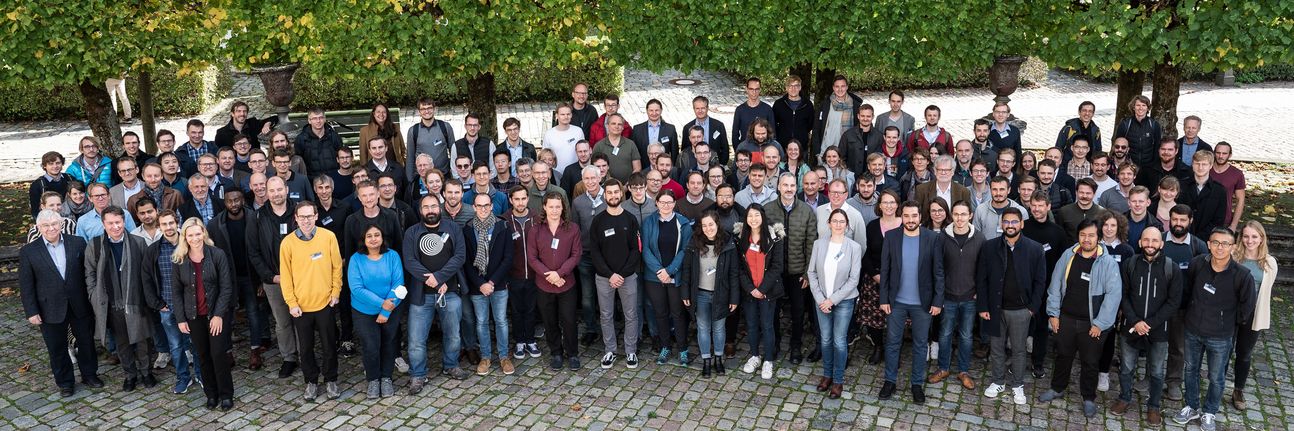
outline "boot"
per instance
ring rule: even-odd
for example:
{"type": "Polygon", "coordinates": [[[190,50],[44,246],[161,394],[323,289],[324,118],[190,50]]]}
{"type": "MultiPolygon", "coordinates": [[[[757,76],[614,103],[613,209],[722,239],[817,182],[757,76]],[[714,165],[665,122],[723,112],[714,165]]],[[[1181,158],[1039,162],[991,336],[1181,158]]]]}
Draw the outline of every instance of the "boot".
{"type": "Polygon", "coordinates": [[[726,375],[726,369],[724,365],[724,356],[717,356],[712,358],[712,366],[714,373],[720,376],[726,375]]]}
{"type": "Polygon", "coordinates": [[[258,347],[251,349],[251,352],[248,365],[249,369],[254,370],[260,370],[263,366],[263,359],[261,354],[265,349],[262,347],[258,347]]]}
{"type": "Polygon", "coordinates": [[[703,362],[702,366],[701,377],[707,379],[711,377],[712,358],[703,358],[702,362],[703,362]]]}
{"type": "Polygon", "coordinates": [[[872,365],[879,364],[884,361],[884,349],[882,346],[878,346],[873,349],[872,354],[868,358],[868,363],[872,365]]]}

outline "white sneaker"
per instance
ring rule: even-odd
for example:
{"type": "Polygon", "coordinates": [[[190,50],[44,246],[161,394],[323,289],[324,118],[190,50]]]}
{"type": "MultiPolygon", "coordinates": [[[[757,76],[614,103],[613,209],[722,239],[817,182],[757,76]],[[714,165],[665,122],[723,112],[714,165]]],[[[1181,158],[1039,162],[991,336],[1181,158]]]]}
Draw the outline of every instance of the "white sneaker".
{"type": "Polygon", "coordinates": [[[1215,419],[1215,415],[1210,413],[1203,413],[1199,419],[1201,431],[1216,431],[1217,427],[1215,419]]]}
{"type": "Polygon", "coordinates": [[[394,361],[397,370],[402,373],[407,373],[409,370],[409,364],[401,357],[397,356],[394,361]]]}
{"type": "Polygon", "coordinates": [[[937,360],[938,358],[939,346],[939,342],[933,342],[929,344],[928,355],[928,360],[937,360]]]}
{"type": "Polygon", "coordinates": [[[171,361],[171,355],[168,353],[159,353],[156,359],[153,364],[153,369],[163,369],[167,367],[171,361]]]}
{"type": "Polygon", "coordinates": [[[1108,391],[1110,386],[1110,373],[1099,373],[1097,389],[1100,391],[1108,391]]]}
{"type": "Polygon", "coordinates": [[[757,369],[761,366],[762,362],[761,358],[758,356],[752,356],[744,365],[741,370],[746,373],[751,374],[755,373],[757,369]]]}
{"type": "Polygon", "coordinates": [[[767,380],[772,378],[774,374],[773,363],[770,361],[765,361],[762,366],[761,377],[762,378],[767,380]]]}
{"type": "Polygon", "coordinates": [[[1023,385],[1018,387],[1012,388],[1013,394],[1013,400],[1014,404],[1018,405],[1022,405],[1026,404],[1027,400],[1025,394],[1023,385]]]}
{"type": "Polygon", "coordinates": [[[988,398],[995,398],[1001,394],[1006,389],[1004,385],[993,383],[988,386],[984,392],[984,396],[988,398]]]}

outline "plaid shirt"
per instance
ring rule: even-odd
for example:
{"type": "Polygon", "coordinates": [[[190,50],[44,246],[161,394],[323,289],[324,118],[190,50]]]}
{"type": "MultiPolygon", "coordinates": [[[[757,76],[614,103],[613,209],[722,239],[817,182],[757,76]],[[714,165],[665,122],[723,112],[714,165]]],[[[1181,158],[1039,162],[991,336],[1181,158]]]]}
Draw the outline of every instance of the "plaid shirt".
{"type": "Polygon", "coordinates": [[[195,199],[193,203],[201,218],[204,224],[208,222],[214,217],[214,207],[212,198],[208,197],[206,203],[204,204],[195,199]]]}
{"type": "Polygon", "coordinates": [[[193,147],[192,143],[186,142],[183,146],[189,156],[189,160],[196,164],[200,156],[207,154],[207,144],[204,140],[201,145],[196,148],[193,147]]]}
{"type": "Polygon", "coordinates": [[[172,244],[166,238],[159,240],[160,248],[157,260],[157,265],[160,275],[161,280],[160,293],[162,297],[162,301],[167,308],[171,308],[171,303],[173,287],[173,265],[171,257],[176,247],[172,244]]]}

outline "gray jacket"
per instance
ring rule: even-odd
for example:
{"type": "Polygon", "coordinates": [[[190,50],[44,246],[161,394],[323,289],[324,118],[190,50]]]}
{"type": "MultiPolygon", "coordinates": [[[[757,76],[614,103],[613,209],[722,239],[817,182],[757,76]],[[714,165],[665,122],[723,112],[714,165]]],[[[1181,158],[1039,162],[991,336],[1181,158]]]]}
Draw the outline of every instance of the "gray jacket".
{"type": "MultiPolygon", "coordinates": [[[[143,238],[126,233],[123,240],[122,263],[118,272],[119,278],[115,281],[110,278],[114,272],[110,265],[116,265],[109,244],[109,237],[106,233],[89,242],[84,263],[86,287],[92,308],[95,314],[95,336],[106,346],[107,340],[106,336],[110,302],[113,309],[124,309],[129,344],[135,344],[151,337],[153,325],[152,314],[148,309],[144,295],[142,274],[144,266],[142,262],[146,246],[143,238]],[[110,283],[112,297],[109,298],[110,283]]],[[[121,334],[117,334],[117,342],[122,342],[121,334]]]]}
{"type": "Polygon", "coordinates": [[[847,237],[838,256],[828,256],[830,236],[815,240],[810,264],[806,276],[809,281],[809,288],[817,305],[828,298],[834,305],[859,296],[858,290],[861,265],[853,264],[862,260],[863,252],[862,245],[847,237]],[[829,297],[826,293],[827,274],[824,273],[827,259],[837,259],[836,273],[833,282],[833,292],[829,297]]]}
{"type": "MultiPolygon", "coordinates": [[[[1097,247],[1097,254],[1090,273],[1088,311],[1090,323],[1104,331],[1112,327],[1122,299],[1122,278],[1118,265],[1103,247],[1097,247]]],[[[1046,308],[1049,317],[1058,317],[1067,286],[1067,277],[1071,263],[1080,245],[1076,245],[1065,250],[1054,268],[1049,287],[1046,308]]]]}

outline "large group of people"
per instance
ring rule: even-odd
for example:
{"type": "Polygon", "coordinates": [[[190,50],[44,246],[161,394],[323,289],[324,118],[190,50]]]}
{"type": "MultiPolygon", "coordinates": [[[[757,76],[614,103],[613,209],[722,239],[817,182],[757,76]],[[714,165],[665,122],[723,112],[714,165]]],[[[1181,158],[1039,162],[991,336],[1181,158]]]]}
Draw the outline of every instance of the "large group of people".
{"type": "Polygon", "coordinates": [[[1243,409],[1255,342],[1270,323],[1271,288],[1277,273],[1262,224],[1245,218],[1245,173],[1230,163],[1232,145],[1200,140],[1200,118],[1186,117],[1183,138],[1164,137],[1145,97],[1132,99],[1129,116],[1105,136],[1093,121],[1095,104],[1084,101],[1044,153],[1024,151],[1008,104],[998,102],[989,118],[950,127],[972,132],[959,140],[940,123],[941,109],[930,104],[917,117],[904,111],[905,93],[894,90],[879,113],[837,77],[832,92],[818,108],[801,93],[801,79],[788,77],[785,97],[763,103],[759,79],[746,81],[746,97],[727,130],[701,95],[691,102],[695,117],[679,128],[663,120],[660,100],[647,101],[644,122],[630,126],[616,95],[605,95],[602,114],[589,102],[589,86],[577,84],[538,145],[520,139],[518,119],[505,119],[503,140],[483,135],[479,117],[467,114],[461,138],[428,98],[417,102],[418,121],[402,134],[385,105],[374,105],[356,157],[316,108],[294,141],[237,102],[214,142],[206,141],[203,122],[190,120],[179,145],[171,131],[158,131],[159,155],[144,153],[137,134],[126,132],[122,155],[103,154],[95,137],[84,137],[70,165],[57,151],[46,154],[31,190],[32,231],[22,253],[20,277],[25,315],[44,335],[56,384],[65,397],[75,394],[74,363],[87,387],[98,387],[96,341],[121,364],[125,391],[159,384],[153,370],[174,366],[176,394],[200,384],[211,408],[232,409],[235,350],[230,333],[245,326],[247,368],[261,370],[269,347],[278,346],[279,379],[302,371],[304,399],[338,398],[338,357],[361,356],[369,398],[395,395],[394,370],[409,373],[408,393],[420,393],[429,380],[428,337],[433,325],[441,328],[440,374],[455,379],[517,370],[514,362],[547,356],[550,369],[581,369],[580,348],[601,349],[599,367],[640,367],[639,348],[649,348],[657,366],[692,366],[697,353],[701,379],[727,375],[729,366],[772,380],[775,367],[822,361],[815,388],[831,399],[842,396],[853,340],[866,338],[874,347],[863,363],[883,376],[878,399],[895,397],[904,345],[911,342],[910,400],[923,404],[925,385],[951,383],[992,398],[1008,392],[1014,404],[1030,403],[1024,382],[1031,375],[1045,403],[1065,396],[1075,359],[1083,414],[1095,416],[1097,391],[1110,390],[1113,360],[1118,357],[1116,415],[1133,410],[1133,390],[1143,393],[1145,423],[1161,423],[1165,398],[1183,403],[1171,419],[1213,429],[1233,354],[1233,407],[1243,409]],[[988,369],[974,369],[971,356],[987,359],[988,369]],[[1208,370],[1206,394],[1201,398],[1200,370],[1208,370]]]}

